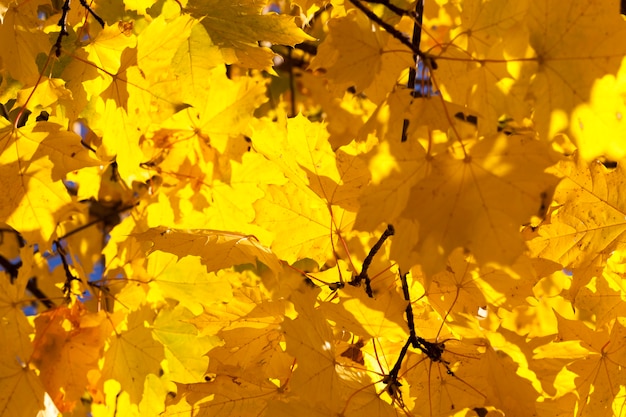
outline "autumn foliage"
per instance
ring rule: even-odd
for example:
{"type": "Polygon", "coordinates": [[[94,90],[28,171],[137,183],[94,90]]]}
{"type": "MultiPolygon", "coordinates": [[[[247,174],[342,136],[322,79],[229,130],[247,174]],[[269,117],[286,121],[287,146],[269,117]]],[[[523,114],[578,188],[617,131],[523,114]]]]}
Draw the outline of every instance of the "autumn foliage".
{"type": "Polygon", "coordinates": [[[617,1],[603,0],[278,0],[93,0],[0,0],[0,416],[135,416],[425,416],[626,416],[626,170],[626,25],[617,1]]]}

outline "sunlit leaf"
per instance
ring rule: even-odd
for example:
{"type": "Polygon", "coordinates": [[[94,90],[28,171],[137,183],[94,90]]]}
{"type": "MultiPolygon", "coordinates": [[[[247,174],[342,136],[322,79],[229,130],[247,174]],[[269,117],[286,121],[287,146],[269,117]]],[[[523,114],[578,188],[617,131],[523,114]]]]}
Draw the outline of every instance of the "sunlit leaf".
{"type": "Polygon", "coordinates": [[[231,266],[252,263],[258,260],[276,272],[280,271],[281,267],[280,262],[270,250],[262,246],[254,236],[241,235],[232,233],[209,230],[186,231],[160,227],[151,229],[135,236],[141,241],[153,242],[152,251],[158,250],[172,253],[180,257],[191,255],[200,257],[208,272],[223,269],[231,266]]]}
{"type": "Polygon", "coordinates": [[[272,64],[273,53],[267,48],[257,46],[259,41],[264,41],[293,46],[309,37],[295,25],[292,18],[286,15],[260,14],[263,4],[252,0],[246,0],[235,3],[226,3],[216,0],[202,1],[192,1],[187,4],[192,16],[200,18],[214,44],[218,45],[223,51],[224,58],[228,64],[238,64],[249,68],[268,69],[272,64]],[[236,60],[231,59],[233,52],[236,56],[236,60]]]}

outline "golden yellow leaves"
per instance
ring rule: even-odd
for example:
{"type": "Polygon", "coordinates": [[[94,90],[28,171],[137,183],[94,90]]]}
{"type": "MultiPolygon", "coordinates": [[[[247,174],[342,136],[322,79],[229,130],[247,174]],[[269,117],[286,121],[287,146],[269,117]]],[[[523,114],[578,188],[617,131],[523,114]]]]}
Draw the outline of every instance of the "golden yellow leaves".
{"type": "MultiPolygon", "coordinates": [[[[626,24],[618,13],[602,6],[602,1],[588,1],[580,0],[569,2],[565,6],[558,1],[548,1],[529,7],[528,24],[530,31],[530,43],[537,54],[538,72],[532,83],[530,92],[535,100],[535,119],[540,133],[552,135],[567,127],[567,115],[580,103],[588,100],[594,80],[608,74],[616,73],[626,51],[624,45],[618,42],[626,33],[626,24]],[[561,121],[556,115],[565,116],[565,120],[561,121]],[[597,31],[598,26],[603,30],[597,31]]],[[[574,126],[578,123],[575,119],[571,121],[574,126]]]]}
{"type": "Polygon", "coordinates": [[[323,123],[311,123],[300,115],[287,121],[286,126],[277,127],[267,123],[259,124],[252,136],[253,146],[281,170],[288,181],[285,185],[271,185],[267,187],[265,197],[255,203],[256,214],[255,223],[270,231],[276,236],[284,236],[280,239],[275,239],[271,246],[280,258],[292,262],[303,257],[310,257],[321,264],[332,257],[331,247],[337,240],[336,231],[349,232],[357,208],[354,204],[356,196],[367,180],[367,174],[360,170],[363,166],[355,155],[358,151],[356,146],[346,146],[336,156],[327,140],[328,134],[323,123]]]}
{"type": "Polygon", "coordinates": [[[548,222],[539,228],[539,236],[530,242],[534,253],[538,255],[558,262],[567,268],[589,267],[597,257],[605,259],[615,250],[623,250],[622,236],[626,222],[626,208],[620,193],[616,192],[624,182],[623,168],[619,165],[616,169],[609,170],[598,161],[587,163],[580,159],[577,163],[573,161],[564,161],[559,164],[556,171],[563,179],[555,193],[554,199],[558,205],[548,218],[548,222]]]}
{"type": "MultiPolygon", "coordinates": [[[[491,1],[429,2],[422,30],[431,55],[414,91],[404,88],[413,53],[348,3],[331,3],[308,21],[322,37],[320,43],[302,45],[315,59],[291,48],[280,78],[269,79],[274,52],[266,46],[312,40],[293,23],[298,10],[262,11],[264,2],[173,2],[131,1],[122,6],[139,12],[117,23],[111,4],[95,4],[109,23],[103,30],[74,22],[61,59],[50,64],[38,87],[32,85],[39,68],[23,61],[42,51],[40,21],[24,14],[23,4],[7,10],[1,30],[20,47],[0,45],[3,117],[14,117],[11,100],[34,111],[47,110],[53,122],[30,122],[18,129],[5,122],[0,133],[1,217],[30,243],[44,243],[91,221],[112,228],[105,250],[85,242],[106,240],[99,230],[61,240],[92,299],[38,315],[34,329],[20,309],[28,276],[2,277],[0,299],[1,335],[17,342],[2,347],[0,411],[14,414],[26,394],[37,399],[27,412],[40,408],[45,389],[66,412],[87,387],[93,399],[92,415],[343,415],[446,415],[499,410],[509,415],[549,415],[547,403],[557,408],[577,402],[578,414],[601,413],[605,404],[623,402],[622,376],[615,376],[623,365],[623,241],[622,167],[581,162],[602,153],[621,159],[623,148],[610,136],[622,134],[622,74],[612,75],[623,51],[609,47],[622,32],[623,22],[600,4],[577,1],[560,8],[559,2],[491,1]],[[374,298],[347,284],[384,228],[392,222],[397,233],[375,258],[370,271],[374,298]],[[551,149],[574,149],[566,141],[548,142],[571,121],[582,156],[582,161],[557,163],[551,149]],[[413,329],[431,350],[407,345],[392,383],[388,377],[413,329]],[[116,226],[101,207],[128,208],[116,226]],[[403,298],[397,283],[398,269],[407,275],[411,294],[403,298]],[[104,255],[105,272],[89,281],[89,273],[104,255]],[[286,119],[287,96],[302,114],[286,119]],[[76,119],[86,132],[82,138],[68,131],[76,119]],[[406,306],[413,306],[415,329],[409,328],[406,306]],[[585,105],[594,78],[608,73],[599,80],[585,105]],[[178,391],[166,408],[167,391],[178,391]],[[73,183],[62,184],[70,171],[73,183]],[[597,131],[607,136],[595,143],[597,131]]],[[[412,16],[396,17],[381,2],[367,6],[408,34],[414,22],[412,16]]],[[[35,275],[60,302],[59,268],[48,278],[44,263],[35,275]]],[[[399,7],[415,7],[408,2],[392,2],[399,7]]],[[[323,2],[302,1],[308,8],[323,2]]]]}
{"type": "Polygon", "coordinates": [[[623,118],[626,111],[624,100],[626,93],[625,83],[626,79],[626,66],[624,60],[616,76],[609,74],[594,82],[588,103],[583,103],[576,107],[571,117],[571,129],[576,139],[580,154],[583,159],[588,160],[598,157],[605,156],[612,160],[620,160],[626,156],[626,145],[624,141],[625,134],[623,118]]]}
{"type": "Polygon", "coordinates": [[[48,38],[44,32],[40,30],[37,15],[37,8],[43,1],[27,2],[11,3],[5,13],[3,12],[2,24],[0,26],[0,37],[3,41],[0,46],[0,61],[2,65],[2,72],[17,80],[22,80],[23,84],[29,85],[34,84],[39,75],[39,70],[36,63],[38,53],[47,53],[50,47],[48,38]]]}
{"type": "Polygon", "coordinates": [[[349,87],[355,87],[358,92],[365,92],[375,104],[381,102],[392,88],[401,71],[413,65],[411,52],[396,39],[384,31],[374,28],[368,18],[360,13],[350,13],[345,17],[334,19],[329,23],[329,34],[311,64],[311,68],[318,71],[324,71],[336,90],[342,91],[349,87]]]}
{"type": "MultiPolygon", "coordinates": [[[[485,138],[474,144],[470,141],[452,145],[449,152],[403,164],[399,179],[371,188],[379,195],[387,184],[402,193],[406,183],[414,184],[410,189],[408,199],[397,200],[401,206],[389,211],[399,213],[398,217],[386,219],[391,223],[396,223],[402,245],[394,244],[393,249],[403,269],[408,270],[417,259],[428,275],[441,270],[452,250],[458,247],[466,248],[474,253],[481,264],[489,262],[508,264],[515,260],[523,251],[524,247],[521,237],[515,237],[521,224],[530,222],[532,216],[543,216],[542,207],[549,198],[557,181],[556,177],[543,172],[554,162],[546,146],[539,141],[524,137],[499,135],[485,138]],[[415,173],[419,173],[422,178],[415,178],[415,173]]],[[[392,147],[399,153],[404,145],[408,150],[412,145],[406,143],[392,147]]],[[[370,215],[368,211],[360,211],[357,216],[366,218],[370,215]]],[[[367,209],[377,211],[375,204],[368,204],[367,209]]],[[[368,194],[367,189],[363,194],[365,199],[368,194]]],[[[393,188],[386,192],[392,194],[393,188]]]]}
{"type": "Polygon", "coordinates": [[[219,46],[225,62],[229,64],[239,64],[243,67],[261,69],[270,69],[272,65],[272,58],[274,54],[266,47],[259,47],[257,42],[262,41],[291,46],[310,38],[293,24],[293,18],[286,15],[258,15],[264,5],[251,0],[246,0],[235,3],[225,3],[219,0],[197,1],[188,2],[188,9],[194,17],[198,18],[206,29],[213,43],[219,46]]]}
{"type": "Polygon", "coordinates": [[[5,203],[1,205],[0,214],[3,220],[22,233],[24,237],[35,242],[48,240],[52,235],[57,224],[63,216],[62,209],[72,202],[61,179],[70,171],[99,163],[80,143],[80,137],[73,133],[61,130],[60,125],[50,122],[36,122],[18,129],[5,125],[0,132],[0,173],[2,180],[0,187],[5,203]]]}
{"type": "Polygon", "coordinates": [[[270,268],[277,273],[281,268],[280,260],[267,249],[260,245],[255,237],[250,235],[241,235],[225,232],[206,230],[197,230],[183,231],[161,227],[151,229],[136,236],[139,241],[147,241],[153,244],[152,250],[160,250],[176,254],[179,258],[186,256],[198,256],[206,266],[207,272],[211,272],[242,264],[253,263],[257,260],[270,268]]]}
{"type": "Polygon", "coordinates": [[[83,304],[76,303],[71,308],[61,307],[39,316],[35,322],[36,337],[34,341],[35,351],[31,359],[41,372],[41,381],[59,409],[64,412],[72,410],[77,402],[83,394],[88,382],[88,376],[90,372],[97,372],[98,364],[104,345],[106,326],[102,326],[106,316],[102,313],[90,313],[84,310],[83,304]]]}

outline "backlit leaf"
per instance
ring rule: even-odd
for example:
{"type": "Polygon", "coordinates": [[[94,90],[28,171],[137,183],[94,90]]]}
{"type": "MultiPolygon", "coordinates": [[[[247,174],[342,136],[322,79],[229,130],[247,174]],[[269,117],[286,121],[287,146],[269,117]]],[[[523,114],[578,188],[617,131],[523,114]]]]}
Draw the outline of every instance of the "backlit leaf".
{"type": "Polygon", "coordinates": [[[508,264],[520,255],[523,249],[522,239],[514,238],[520,225],[529,222],[532,216],[538,214],[542,205],[543,195],[551,195],[558,179],[543,172],[552,163],[546,148],[539,142],[528,138],[499,136],[481,140],[464,154],[458,145],[451,155],[436,156],[432,161],[430,175],[419,182],[413,189],[403,216],[419,220],[420,230],[417,249],[425,271],[431,273],[442,269],[445,256],[457,247],[463,247],[472,251],[479,263],[492,262],[508,264]],[[428,205],[420,204],[428,200],[428,205]],[[537,177],[537,181],[529,180],[537,177]]]}
{"type": "Polygon", "coordinates": [[[198,1],[193,0],[188,3],[188,8],[193,16],[199,18],[206,29],[214,44],[218,45],[223,51],[224,58],[229,65],[237,63],[247,68],[267,69],[272,66],[273,53],[267,48],[257,46],[259,41],[264,41],[293,46],[309,37],[295,25],[291,17],[284,15],[276,15],[272,14],[260,15],[263,4],[252,0],[246,0],[235,3],[226,3],[218,0],[198,1]],[[233,51],[236,56],[236,60],[231,59],[233,51]]]}
{"type": "Polygon", "coordinates": [[[208,272],[215,271],[237,265],[252,263],[258,260],[276,272],[280,271],[281,267],[280,262],[270,250],[262,246],[254,236],[209,230],[186,231],[160,227],[151,229],[143,233],[135,235],[138,240],[153,242],[152,252],[158,250],[172,253],[180,257],[191,255],[200,257],[208,272]]]}

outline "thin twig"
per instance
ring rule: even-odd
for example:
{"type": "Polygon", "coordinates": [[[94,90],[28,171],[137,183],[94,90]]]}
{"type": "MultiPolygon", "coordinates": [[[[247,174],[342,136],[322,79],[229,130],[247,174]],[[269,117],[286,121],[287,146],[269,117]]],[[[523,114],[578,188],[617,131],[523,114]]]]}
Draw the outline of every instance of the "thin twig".
{"type": "Polygon", "coordinates": [[[388,0],[365,0],[369,3],[379,4],[383,5],[393,12],[394,13],[400,16],[411,15],[410,11],[401,8],[393,4],[388,0]]]}
{"type": "Polygon", "coordinates": [[[26,289],[37,298],[37,300],[43,304],[43,305],[49,309],[53,308],[57,305],[38,287],[37,282],[37,278],[33,277],[27,282],[26,289]]]}
{"type": "MultiPolygon", "coordinates": [[[[421,41],[421,33],[423,17],[423,0],[418,0],[415,10],[416,18],[417,19],[414,23],[412,41],[413,50],[419,50],[421,41]]],[[[410,68],[407,85],[412,94],[414,94],[416,84],[418,60],[419,57],[417,53],[413,53],[413,58],[414,66],[410,68]]],[[[409,119],[403,119],[403,125],[401,139],[402,142],[407,141],[408,137],[407,131],[410,123],[409,119]]]]}
{"type": "Polygon", "coordinates": [[[15,264],[12,263],[7,259],[3,256],[0,256],[0,265],[9,275],[11,284],[13,284],[18,277],[19,269],[22,265],[22,261],[19,261],[15,264]]]}
{"type": "Polygon", "coordinates": [[[349,0],[354,6],[360,10],[372,21],[378,25],[383,28],[391,35],[399,41],[406,46],[418,56],[423,59],[426,59],[426,55],[412,44],[407,37],[394,27],[384,21],[369,9],[362,4],[359,0],[349,0]]]}
{"type": "Polygon", "coordinates": [[[354,286],[359,285],[362,280],[364,280],[367,294],[370,298],[373,298],[373,292],[371,286],[371,281],[368,275],[368,270],[374,257],[380,249],[384,243],[387,238],[391,236],[395,233],[395,229],[392,225],[388,225],[387,229],[383,233],[375,245],[371,249],[364,261],[361,273],[357,276],[349,283],[354,286]]]}

